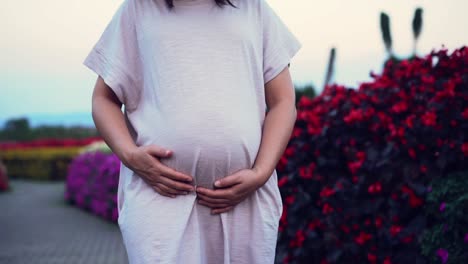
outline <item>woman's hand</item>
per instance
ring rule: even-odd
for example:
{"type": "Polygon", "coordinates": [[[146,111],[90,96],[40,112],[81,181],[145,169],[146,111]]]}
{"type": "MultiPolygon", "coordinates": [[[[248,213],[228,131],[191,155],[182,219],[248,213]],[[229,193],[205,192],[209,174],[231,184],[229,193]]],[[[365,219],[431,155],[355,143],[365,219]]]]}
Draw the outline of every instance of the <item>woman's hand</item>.
{"type": "Polygon", "coordinates": [[[172,150],[167,154],[165,149],[155,145],[150,145],[146,146],[141,146],[134,149],[126,154],[126,166],[127,166],[136,173],[148,184],[153,187],[155,191],[162,195],[174,198],[176,195],[187,194],[191,191],[194,191],[194,187],[190,184],[193,179],[191,176],[177,171],[161,163],[157,157],[162,157],[167,158],[172,154],[172,150]]]}
{"type": "Polygon", "coordinates": [[[203,205],[212,208],[211,214],[216,214],[226,212],[230,210],[263,185],[262,177],[258,171],[254,168],[252,169],[242,169],[215,182],[215,189],[213,190],[201,187],[197,187],[198,202],[203,205]]]}

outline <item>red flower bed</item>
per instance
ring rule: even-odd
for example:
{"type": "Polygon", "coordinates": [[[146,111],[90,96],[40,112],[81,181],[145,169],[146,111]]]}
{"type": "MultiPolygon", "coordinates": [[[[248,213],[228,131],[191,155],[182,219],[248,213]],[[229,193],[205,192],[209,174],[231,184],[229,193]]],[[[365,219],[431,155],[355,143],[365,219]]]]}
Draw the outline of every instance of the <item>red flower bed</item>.
{"type": "Polygon", "coordinates": [[[55,138],[47,139],[40,139],[31,141],[21,142],[0,142],[0,150],[6,150],[30,148],[39,147],[78,147],[87,145],[96,141],[100,141],[103,139],[99,137],[89,137],[91,138],[79,139],[53,139],[55,138]]]}
{"type": "Polygon", "coordinates": [[[388,60],[381,75],[370,73],[374,80],[360,85],[359,89],[351,89],[338,85],[329,85],[322,94],[312,99],[303,96],[298,104],[298,118],[289,144],[277,167],[280,176],[279,183],[283,198],[284,210],[281,218],[277,257],[279,263],[425,263],[426,259],[421,255],[418,239],[427,224],[423,209],[428,189],[428,184],[432,179],[445,176],[450,172],[468,170],[468,51],[465,46],[449,55],[447,50],[434,51],[425,57],[402,61],[398,64],[388,60]]]}

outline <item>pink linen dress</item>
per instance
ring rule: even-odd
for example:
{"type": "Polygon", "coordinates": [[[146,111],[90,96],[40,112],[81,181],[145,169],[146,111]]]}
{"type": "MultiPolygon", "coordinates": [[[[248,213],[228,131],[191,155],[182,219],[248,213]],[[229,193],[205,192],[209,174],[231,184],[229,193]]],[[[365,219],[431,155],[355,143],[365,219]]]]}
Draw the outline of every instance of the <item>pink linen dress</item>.
{"type": "MultiPolygon", "coordinates": [[[[173,151],[172,157],[160,160],[166,165],[194,177],[194,185],[212,188],[214,181],[241,169],[253,167],[259,149],[266,110],[265,85],[282,71],[302,46],[265,0],[232,0],[236,8],[229,6],[218,7],[213,0],[174,0],[175,9],[169,10],[164,0],[124,0],[105,29],[102,35],[84,61],[84,65],[102,77],[124,105],[124,115],[130,133],[137,146],[155,144],[173,151]]],[[[196,192],[171,198],[160,195],[131,170],[121,163],[118,191],[119,226],[131,264],[167,263],[200,264],[249,264],[274,262],[279,219],[282,212],[282,203],[275,170],[266,184],[230,211],[216,215],[210,215],[210,208],[196,203],[196,192]]]]}

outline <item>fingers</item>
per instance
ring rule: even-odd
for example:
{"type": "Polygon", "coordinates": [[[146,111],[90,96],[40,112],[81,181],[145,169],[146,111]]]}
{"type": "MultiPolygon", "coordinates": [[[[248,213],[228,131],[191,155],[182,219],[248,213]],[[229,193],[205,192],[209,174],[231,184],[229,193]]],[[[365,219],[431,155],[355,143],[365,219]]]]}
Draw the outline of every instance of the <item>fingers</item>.
{"type": "Polygon", "coordinates": [[[148,154],[160,157],[169,157],[171,154],[172,156],[172,151],[156,145],[152,144],[151,145],[145,146],[145,149],[148,154]]]}
{"type": "Polygon", "coordinates": [[[230,200],[226,199],[213,198],[200,193],[197,193],[197,197],[202,200],[211,204],[230,204],[230,200]]]}
{"type": "Polygon", "coordinates": [[[218,180],[214,183],[215,187],[222,188],[228,187],[241,183],[241,177],[240,179],[239,175],[230,175],[218,180]]]}
{"type": "Polygon", "coordinates": [[[191,176],[175,170],[175,169],[169,167],[161,163],[158,165],[158,169],[161,171],[159,172],[168,178],[169,178],[176,181],[188,182],[192,182],[193,180],[193,178],[191,176]]]}
{"type": "Polygon", "coordinates": [[[222,199],[233,200],[234,196],[232,190],[230,189],[219,189],[213,190],[201,187],[197,187],[196,192],[197,190],[197,193],[216,199],[222,199]]]}
{"type": "Polygon", "coordinates": [[[165,176],[167,175],[160,175],[158,182],[161,183],[169,188],[181,191],[190,192],[195,190],[193,186],[189,184],[181,182],[175,181],[167,177],[165,176]]]}
{"type": "MultiPolygon", "coordinates": [[[[177,181],[192,182],[193,178],[189,175],[185,174],[167,166],[160,162],[159,159],[156,159],[156,163],[158,164],[154,166],[159,170],[161,174],[163,174],[172,179],[177,181]]],[[[172,155],[172,151],[158,146],[153,144],[144,147],[146,153],[152,156],[156,156],[159,157],[164,158],[168,157],[172,155]]]]}
{"type": "Polygon", "coordinates": [[[156,183],[153,188],[159,193],[165,196],[171,197],[174,198],[178,195],[186,195],[190,192],[173,189],[160,183],[156,183]]]}
{"type": "Polygon", "coordinates": [[[157,185],[153,186],[153,189],[158,193],[161,195],[173,198],[177,197],[176,196],[167,192],[162,190],[159,186],[160,185],[157,185]]]}

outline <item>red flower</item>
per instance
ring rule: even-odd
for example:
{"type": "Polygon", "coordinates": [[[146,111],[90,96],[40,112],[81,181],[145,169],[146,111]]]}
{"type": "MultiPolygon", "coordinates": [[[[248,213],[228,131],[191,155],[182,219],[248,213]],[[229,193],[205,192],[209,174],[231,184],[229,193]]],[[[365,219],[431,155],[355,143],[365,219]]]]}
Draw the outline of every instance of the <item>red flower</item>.
{"type": "Polygon", "coordinates": [[[334,189],[327,186],[325,186],[320,192],[320,197],[328,197],[332,196],[335,192],[335,190],[334,189]]]}
{"type": "Polygon", "coordinates": [[[350,232],[350,228],[347,226],[343,224],[341,225],[340,226],[340,227],[343,232],[348,234],[350,232]]]}
{"type": "Polygon", "coordinates": [[[286,204],[289,204],[287,205],[293,204],[295,200],[295,196],[291,195],[290,195],[286,197],[285,200],[286,204]]]}
{"type": "Polygon", "coordinates": [[[284,176],[283,177],[282,176],[278,182],[278,186],[281,187],[282,187],[287,184],[288,180],[288,177],[284,176]]]}
{"type": "Polygon", "coordinates": [[[299,101],[298,104],[298,106],[302,108],[303,107],[309,107],[313,106],[313,102],[312,99],[306,96],[302,96],[299,101]]]}
{"type": "Polygon", "coordinates": [[[400,233],[402,228],[400,227],[402,226],[392,225],[390,228],[390,232],[391,236],[395,236],[399,233],[400,233]]]}
{"type": "Polygon", "coordinates": [[[415,115],[411,115],[409,116],[405,119],[405,123],[408,127],[413,128],[414,124],[415,115]]]}
{"type": "Polygon", "coordinates": [[[414,194],[410,195],[410,197],[409,202],[411,207],[414,208],[421,206],[423,204],[423,200],[415,195],[416,194],[414,194]]]}
{"type": "Polygon", "coordinates": [[[295,138],[300,136],[303,130],[302,129],[298,127],[294,127],[293,131],[292,136],[295,137],[295,138]]]}
{"type": "Polygon", "coordinates": [[[294,147],[290,146],[285,150],[286,157],[291,157],[295,154],[295,150],[294,147]]]}
{"type": "Polygon", "coordinates": [[[314,220],[308,224],[308,229],[310,230],[314,230],[318,227],[320,228],[322,226],[320,221],[321,220],[317,219],[315,220],[314,220]]]}
{"type": "Polygon", "coordinates": [[[354,240],[357,244],[362,245],[366,243],[366,242],[372,238],[372,235],[368,233],[366,233],[362,231],[361,231],[358,236],[354,238],[354,240]]]}
{"type": "Polygon", "coordinates": [[[351,173],[352,174],[356,174],[357,170],[362,166],[363,162],[364,161],[351,161],[353,162],[348,162],[348,164],[347,164],[349,169],[351,173]]]}
{"type": "Polygon", "coordinates": [[[412,233],[411,235],[405,237],[400,240],[404,243],[410,243],[412,242],[414,237],[412,233]]]}
{"type": "Polygon", "coordinates": [[[464,109],[462,113],[462,117],[465,119],[468,119],[468,107],[464,109]]]}
{"type": "Polygon", "coordinates": [[[325,203],[323,207],[322,208],[322,213],[324,214],[328,214],[334,211],[334,209],[329,203],[325,203]]]}
{"type": "Polygon", "coordinates": [[[377,261],[377,256],[375,254],[369,253],[368,252],[367,257],[369,261],[369,262],[374,263],[377,261]]]}
{"type": "Polygon", "coordinates": [[[299,176],[304,179],[312,179],[313,177],[314,172],[316,165],[315,163],[310,163],[308,166],[304,167],[300,167],[299,170],[299,176]]]}
{"type": "Polygon", "coordinates": [[[392,263],[389,256],[385,257],[385,258],[383,262],[383,264],[392,264],[392,263]]]}
{"type": "Polygon", "coordinates": [[[376,183],[372,184],[368,187],[368,192],[372,194],[381,192],[382,186],[381,188],[381,184],[378,180],[376,183]]]}
{"type": "Polygon", "coordinates": [[[408,107],[407,103],[405,101],[401,101],[395,104],[391,107],[391,111],[397,114],[407,111],[408,107]]]}
{"type": "Polygon", "coordinates": [[[379,228],[382,226],[383,221],[381,217],[379,216],[377,216],[375,220],[375,225],[378,229],[379,228]]]}
{"type": "Polygon", "coordinates": [[[426,173],[427,171],[427,166],[423,165],[420,166],[420,170],[422,173],[426,173]]]}
{"type": "Polygon", "coordinates": [[[461,146],[461,149],[464,155],[464,156],[468,156],[468,142],[464,142],[461,146]]]}
{"type": "Polygon", "coordinates": [[[416,159],[416,153],[414,149],[413,148],[409,148],[408,151],[409,156],[414,159],[416,159]]]}
{"type": "Polygon", "coordinates": [[[422,123],[427,126],[435,126],[436,124],[436,119],[437,117],[435,113],[433,112],[426,112],[422,117],[422,123]]]}
{"type": "Polygon", "coordinates": [[[360,122],[364,120],[364,114],[362,109],[353,109],[344,117],[344,121],[349,124],[355,123],[356,122],[360,122]]]}

